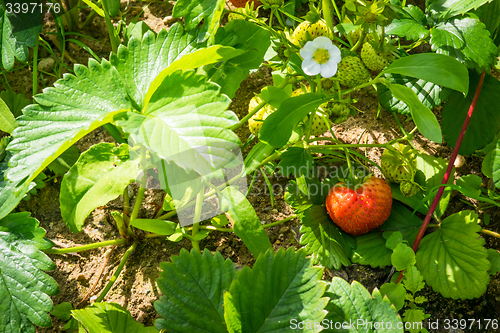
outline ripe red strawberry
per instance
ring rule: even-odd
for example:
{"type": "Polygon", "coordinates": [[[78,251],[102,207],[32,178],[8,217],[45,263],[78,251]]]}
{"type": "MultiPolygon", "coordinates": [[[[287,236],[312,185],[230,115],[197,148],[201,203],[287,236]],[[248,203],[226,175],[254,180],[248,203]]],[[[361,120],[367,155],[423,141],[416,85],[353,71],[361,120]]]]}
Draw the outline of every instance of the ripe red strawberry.
{"type": "Polygon", "coordinates": [[[235,7],[239,8],[243,8],[247,2],[254,2],[255,6],[256,7],[262,4],[259,0],[230,0],[230,1],[235,7]]]}
{"type": "Polygon", "coordinates": [[[380,178],[372,176],[367,179],[355,190],[348,187],[343,183],[336,184],[330,191],[326,200],[326,207],[330,216],[335,224],[348,233],[354,235],[361,235],[366,233],[371,230],[380,226],[387,220],[391,212],[392,204],[392,194],[391,189],[387,183],[380,178]]]}

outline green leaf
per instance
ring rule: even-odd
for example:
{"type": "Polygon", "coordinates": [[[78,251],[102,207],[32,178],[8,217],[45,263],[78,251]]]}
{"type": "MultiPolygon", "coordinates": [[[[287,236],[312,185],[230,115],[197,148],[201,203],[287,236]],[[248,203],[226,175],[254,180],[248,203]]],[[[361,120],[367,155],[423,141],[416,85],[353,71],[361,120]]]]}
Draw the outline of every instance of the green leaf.
{"type": "Polygon", "coordinates": [[[256,259],[263,252],[272,247],[271,243],[267,234],[262,226],[260,221],[253,207],[241,192],[234,186],[229,186],[222,191],[221,204],[221,210],[226,211],[233,220],[233,226],[235,234],[241,239],[256,259]]]}
{"type": "Polygon", "coordinates": [[[84,327],[86,332],[91,333],[152,333],[159,332],[153,327],[144,327],[144,325],[135,321],[128,310],[122,308],[119,304],[113,303],[104,303],[96,302],[84,309],[77,310],[73,310],[72,314],[84,327]]]}
{"type": "Polygon", "coordinates": [[[392,250],[394,250],[400,243],[404,242],[402,233],[398,231],[391,233],[390,234],[387,238],[385,246],[389,249],[392,250]]]}
{"type": "Polygon", "coordinates": [[[481,190],[480,190],[482,182],[482,178],[477,175],[471,174],[469,174],[456,179],[456,185],[463,194],[470,197],[479,197],[481,194],[481,190]]]}
{"type": "Polygon", "coordinates": [[[174,222],[156,219],[136,219],[131,222],[131,225],[142,230],[163,235],[172,235],[175,231],[178,224],[174,222]]]}
{"type": "Polygon", "coordinates": [[[450,216],[443,220],[439,229],[424,237],[417,252],[417,266],[427,283],[434,291],[439,292],[445,297],[450,297],[454,299],[469,299],[481,296],[486,290],[489,280],[488,271],[491,265],[487,258],[489,254],[484,247],[485,240],[477,235],[481,228],[478,224],[476,213],[471,211],[461,211],[450,216]]]}
{"type": "Polygon", "coordinates": [[[221,45],[228,46],[245,51],[242,55],[214,65],[209,65],[204,67],[205,72],[212,82],[218,83],[221,87],[221,92],[231,98],[233,98],[242,81],[246,78],[250,70],[259,68],[263,61],[266,52],[270,45],[270,34],[268,30],[253,23],[243,20],[232,20],[223,27],[218,30],[215,42],[221,45]]]}
{"type": "Polygon", "coordinates": [[[429,10],[436,12],[436,16],[439,15],[442,19],[447,19],[451,17],[463,14],[473,9],[477,9],[478,8],[486,3],[493,1],[494,0],[434,0],[429,5],[429,10]]]}
{"type": "Polygon", "coordinates": [[[306,178],[302,176],[295,181],[291,180],[286,189],[284,197],[285,201],[294,209],[296,213],[301,213],[314,205],[323,205],[330,188],[328,185],[328,180],[321,182],[315,178],[306,178]]]}
{"type": "MultiPolygon", "coordinates": [[[[261,91],[261,96],[263,100],[264,100],[276,109],[279,108],[282,102],[290,97],[290,95],[283,90],[275,86],[265,86],[261,91]]],[[[287,88],[292,86],[289,85],[285,86],[287,87],[287,88]]]]}
{"type": "Polygon", "coordinates": [[[138,173],[138,160],[132,161],[119,155],[120,150],[127,150],[129,146],[125,145],[115,149],[115,145],[111,143],[101,143],[91,147],[90,149],[83,153],[77,162],[68,172],[64,177],[61,184],[60,201],[61,215],[72,232],[80,232],[85,221],[89,214],[96,208],[105,204],[121,195],[127,185],[136,180],[138,173]]]}
{"type": "Polygon", "coordinates": [[[331,298],[326,308],[329,312],[325,319],[329,321],[329,329],[324,330],[324,332],[336,332],[341,331],[332,329],[342,324],[347,323],[345,331],[348,332],[380,332],[403,333],[403,329],[397,326],[401,327],[401,319],[398,315],[397,311],[388,298],[382,296],[378,289],[373,289],[372,296],[358,281],[353,281],[351,285],[343,279],[335,276],[328,285],[325,295],[331,298]],[[381,323],[384,322],[384,328],[390,325],[391,329],[376,329],[378,330],[369,329],[371,323],[381,323]],[[356,327],[356,323],[364,323],[356,327]],[[365,330],[358,330],[363,327],[365,330]],[[368,326],[364,326],[365,322],[368,326]]]}
{"type": "Polygon", "coordinates": [[[237,50],[232,48],[219,45],[197,50],[184,56],[170,64],[167,68],[160,72],[151,84],[146,94],[144,101],[144,108],[146,108],[151,99],[151,98],[156,91],[165,80],[168,77],[174,72],[178,70],[184,71],[197,68],[212,63],[218,63],[242,54],[244,50],[237,50]]]}
{"type": "Polygon", "coordinates": [[[491,267],[488,272],[489,274],[493,275],[497,274],[500,270],[500,252],[497,250],[493,249],[489,248],[491,249],[488,249],[488,260],[490,261],[491,265],[491,267]]]}
{"type": "Polygon", "coordinates": [[[278,168],[283,176],[288,177],[291,173],[294,177],[298,177],[304,175],[307,177],[311,177],[311,170],[314,165],[313,158],[309,150],[301,147],[290,147],[280,156],[281,160],[278,164],[278,168]]]}
{"type": "MultiPolygon", "coordinates": [[[[281,332],[290,331],[293,320],[299,322],[303,321],[320,322],[326,315],[324,308],[328,302],[327,298],[322,297],[327,284],[321,280],[323,269],[319,267],[312,267],[312,260],[306,257],[305,251],[301,250],[297,251],[292,247],[286,251],[281,247],[275,255],[271,249],[258,258],[252,269],[246,265],[230,286],[229,291],[224,294],[224,315],[229,332],[281,332]]],[[[310,332],[318,332],[321,330],[317,327],[310,332]]]]}
{"type": "Polygon", "coordinates": [[[415,123],[420,132],[428,139],[437,143],[442,143],[442,134],[440,125],[432,111],[420,101],[414,91],[408,87],[397,84],[390,84],[389,88],[394,97],[404,102],[408,105],[410,112],[415,123]]]}
{"type": "Polygon", "coordinates": [[[9,108],[5,102],[0,98],[0,131],[6,132],[10,134],[12,133],[17,126],[17,124],[15,119],[9,108]]]}
{"type": "Polygon", "coordinates": [[[398,311],[402,309],[404,305],[405,301],[406,291],[405,287],[401,284],[396,284],[392,282],[390,283],[385,283],[381,286],[380,291],[381,295],[386,296],[387,296],[392,303],[398,311]]]}
{"type": "Polygon", "coordinates": [[[166,68],[168,67],[176,60],[204,45],[196,43],[196,36],[190,33],[186,33],[180,23],[176,23],[170,27],[169,31],[161,30],[156,38],[153,31],[148,31],[143,37],[141,41],[131,38],[127,47],[120,45],[116,54],[112,53],[110,56],[110,63],[118,72],[128,94],[136,104],[137,110],[142,110],[144,106],[145,96],[155,78],[166,68]]]}
{"type": "Polygon", "coordinates": [[[35,329],[34,325],[47,327],[52,325],[48,312],[52,310],[53,306],[50,296],[58,295],[59,289],[57,283],[42,271],[53,270],[55,266],[48,256],[40,251],[49,249],[53,246],[52,242],[44,239],[45,233],[36,219],[30,217],[28,212],[10,214],[0,221],[0,300],[0,313],[0,331],[7,333],[29,332],[34,333],[35,329]]]}
{"type": "Polygon", "coordinates": [[[314,264],[320,264],[330,269],[339,269],[342,265],[346,266],[350,265],[349,257],[351,256],[351,252],[354,247],[354,240],[351,236],[341,232],[337,226],[329,219],[328,214],[324,206],[315,205],[305,211],[304,216],[301,221],[302,225],[300,229],[302,235],[300,239],[300,244],[305,246],[306,253],[311,256],[314,264]]]}
{"type": "Polygon", "coordinates": [[[391,262],[396,269],[396,270],[401,271],[406,269],[410,266],[415,265],[415,254],[410,246],[404,243],[400,243],[394,250],[391,256],[391,262]]]}
{"type": "Polygon", "coordinates": [[[35,186],[34,182],[30,183],[29,186],[23,186],[21,181],[10,182],[10,181],[5,179],[6,174],[9,169],[8,164],[11,156],[8,151],[6,157],[0,164],[0,219],[4,217],[12,211],[18,204],[27,193],[35,186]]]}
{"type": "Polygon", "coordinates": [[[48,166],[49,169],[57,175],[63,175],[75,164],[78,159],[80,155],[80,151],[77,146],[72,146],[63,153],[48,166]]]}
{"type": "MultiPolygon", "coordinates": [[[[500,104],[496,102],[500,99],[500,82],[496,79],[489,75],[485,76],[480,96],[477,101],[476,105],[459,151],[463,155],[469,155],[482,148],[492,141],[495,136],[500,130],[500,104]]],[[[474,94],[470,94],[464,98],[460,93],[452,92],[449,100],[444,106],[442,113],[442,123],[444,136],[445,140],[450,146],[454,147],[456,143],[473,98],[474,94]]],[[[475,91],[479,81],[479,75],[471,73],[470,92],[475,91]]]]}
{"type": "Polygon", "coordinates": [[[7,105],[14,116],[15,117],[19,117],[22,113],[22,109],[26,106],[30,104],[30,100],[26,98],[25,98],[24,94],[18,94],[14,92],[11,90],[5,90],[0,93],[0,97],[7,105]]]}
{"type": "MultiPolygon", "coordinates": [[[[432,109],[437,106],[441,105],[442,102],[448,98],[450,91],[434,83],[419,79],[400,75],[398,74],[387,74],[384,76],[391,84],[396,83],[405,86],[413,90],[417,94],[418,98],[424,105],[430,109],[432,109]]],[[[407,104],[394,97],[388,87],[383,84],[377,84],[377,92],[380,103],[386,110],[393,112],[397,112],[404,115],[410,115],[410,110],[407,104]]]]}
{"type": "MultiPolygon", "coordinates": [[[[392,251],[386,247],[386,240],[380,232],[372,232],[365,235],[356,237],[356,242],[357,246],[354,251],[352,258],[352,262],[364,265],[369,265],[375,268],[387,266],[391,264],[391,257],[392,251]]],[[[391,214],[386,222],[379,228],[385,231],[384,235],[389,238],[392,232],[399,232],[403,235],[403,239],[411,245],[414,241],[422,223],[421,219],[414,215],[404,206],[397,201],[393,201],[391,214]]]]}
{"type": "Polygon", "coordinates": [[[274,150],[274,147],[268,144],[261,142],[259,142],[253,146],[251,150],[246,157],[244,163],[244,168],[243,175],[250,175],[274,150]]]}
{"type": "Polygon", "coordinates": [[[459,91],[466,95],[468,91],[468,73],[467,68],[451,57],[433,53],[421,53],[405,57],[396,60],[384,69],[383,73],[399,74],[417,78],[459,91]]]}
{"type": "MultiPolygon", "coordinates": [[[[437,192],[437,188],[433,190],[434,187],[441,185],[449,161],[425,154],[417,154],[416,160],[418,172],[416,173],[415,180],[420,184],[424,184],[425,186],[424,194],[427,201],[426,207],[430,206],[437,192]]],[[[436,213],[438,217],[442,216],[446,210],[451,196],[451,190],[446,187],[436,209],[436,213]]],[[[448,184],[453,183],[453,177],[449,177],[448,184]]]]}
{"type": "Polygon", "coordinates": [[[497,49],[483,23],[476,19],[466,17],[462,17],[439,23],[431,29],[431,37],[430,42],[432,50],[439,54],[448,55],[463,63],[470,68],[474,68],[474,63],[481,68],[488,68],[494,64],[495,57],[497,54],[497,49]]]}
{"type": "Polygon", "coordinates": [[[492,158],[492,177],[494,184],[497,189],[500,189],[500,139],[497,143],[496,148],[493,150],[491,160],[492,158]]]}
{"type": "Polygon", "coordinates": [[[211,35],[215,35],[219,26],[225,3],[225,0],[178,0],[174,6],[172,16],[175,17],[184,17],[184,19],[186,30],[190,30],[197,29],[201,21],[204,20],[200,33],[199,42],[202,42],[211,35]]]}
{"type": "Polygon", "coordinates": [[[168,163],[172,162],[187,171],[193,170],[202,175],[209,175],[215,170],[228,165],[237,158],[240,142],[237,136],[229,128],[238,122],[237,116],[231,111],[225,111],[230,103],[230,99],[220,93],[218,85],[207,81],[206,77],[196,74],[192,71],[176,71],[165,78],[161,84],[155,91],[145,110],[140,114],[133,112],[122,113],[115,118],[117,125],[122,127],[126,132],[131,133],[129,139],[136,144],[143,144],[160,158],[168,163]]]}
{"type": "Polygon", "coordinates": [[[412,266],[405,270],[404,275],[402,282],[407,290],[414,294],[415,294],[421,290],[425,287],[425,284],[423,280],[423,277],[415,266],[412,266]]]}
{"type": "Polygon", "coordinates": [[[155,309],[162,318],[155,321],[155,328],[176,332],[200,332],[227,332],[224,317],[223,294],[228,291],[235,275],[234,264],[228,259],[224,260],[219,251],[212,255],[206,248],[202,253],[193,249],[190,253],[186,249],[181,249],[179,256],[172,256],[172,263],[165,262],[160,264],[161,269],[160,276],[157,280],[157,284],[163,295],[154,304],[155,309]]]}
{"type": "Polygon", "coordinates": [[[408,332],[413,333],[428,332],[427,330],[423,328],[423,323],[422,325],[423,320],[427,318],[427,317],[422,309],[406,309],[403,315],[404,322],[410,324],[409,327],[408,332]]]}
{"type": "Polygon", "coordinates": [[[420,39],[424,39],[428,37],[430,32],[425,26],[418,22],[412,19],[394,19],[386,28],[386,33],[389,35],[396,35],[400,37],[405,37],[410,40],[416,41],[420,39]]]}
{"type": "Polygon", "coordinates": [[[306,115],[320,106],[324,102],[322,97],[312,93],[307,93],[284,100],[279,108],[273,113],[266,118],[259,133],[259,140],[267,143],[274,147],[280,147],[286,144],[292,132],[294,126],[300,122],[306,115]]]}
{"type": "MultiPolygon", "coordinates": [[[[38,38],[38,34],[42,32],[42,26],[41,13],[39,10],[22,12],[15,13],[15,8],[10,14],[5,10],[5,6],[0,6],[0,35],[1,57],[0,65],[8,71],[13,70],[15,59],[21,62],[27,62],[29,53],[28,47],[35,47],[38,38]]],[[[29,5],[32,0],[19,0],[12,3],[13,5],[17,3],[21,6],[25,4],[29,5]]]]}
{"type": "Polygon", "coordinates": [[[71,310],[73,310],[73,305],[69,302],[64,302],[55,306],[51,314],[56,317],[62,320],[63,321],[68,321],[71,317],[71,310]]]}
{"type": "Polygon", "coordinates": [[[103,4],[107,10],[110,17],[115,17],[118,13],[120,9],[120,0],[102,0],[103,2],[103,4]]]}

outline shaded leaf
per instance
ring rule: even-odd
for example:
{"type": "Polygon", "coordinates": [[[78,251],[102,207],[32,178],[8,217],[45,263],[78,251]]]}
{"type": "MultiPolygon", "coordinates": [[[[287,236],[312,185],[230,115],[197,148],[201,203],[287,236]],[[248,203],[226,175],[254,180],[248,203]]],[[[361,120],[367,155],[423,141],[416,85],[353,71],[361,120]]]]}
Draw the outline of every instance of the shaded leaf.
{"type": "Polygon", "coordinates": [[[7,105],[14,116],[14,117],[18,117],[22,114],[21,110],[26,106],[30,104],[30,100],[26,98],[25,98],[24,94],[18,94],[14,92],[11,90],[5,90],[0,93],[1,98],[7,105]]]}
{"type": "Polygon", "coordinates": [[[313,168],[314,164],[313,158],[311,154],[308,150],[301,147],[290,147],[280,156],[281,160],[278,164],[278,168],[280,169],[283,176],[288,177],[290,174],[296,177],[303,175],[307,177],[311,177],[311,169],[313,168]]]}
{"type": "Polygon", "coordinates": [[[235,234],[241,239],[256,259],[258,258],[260,253],[266,252],[272,246],[268,236],[263,227],[253,207],[241,192],[234,186],[229,186],[222,191],[221,204],[221,210],[226,211],[233,220],[233,226],[235,234]]]}
{"type": "MultiPolygon", "coordinates": [[[[491,142],[496,134],[500,131],[500,104],[496,102],[500,99],[500,82],[496,79],[489,75],[485,76],[480,96],[477,101],[476,105],[459,151],[463,155],[471,155],[476,150],[481,149],[491,142]]],[[[470,89],[471,93],[464,98],[462,94],[452,92],[448,101],[444,106],[442,113],[442,123],[444,136],[445,140],[450,146],[454,147],[456,143],[473,98],[473,96],[479,81],[479,74],[471,73],[470,89]]]]}
{"type": "Polygon", "coordinates": [[[40,250],[46,250],[52,247],[53,243],[45,239],[45,231],[38,226],[38,221],[30,217],[28,212],[10,214],[0,221],[0,313],[0,331],[6,333],[35,332],[35,326],[51,326],[51,321],[48,313],[53,307],[50,297],[59,293],[58,284],[43,271],[56,269],[54,263],[40,250]]]}
{"type": "Polygon", "coordinates": [[[450,297],[454,299],[469,299],[478,297],[484,293],[489,282],[489,276],[488,271],[491,265],[487,258],[488,253],[484,246],[485,240],[477,235],[481,228],[478,224],[476,213],[471,211],[461,211],[446,218],[437,230],[423,238],[417,252],[417,266],[427,283],[435,291],[440,293],[445,297],[450,297]]]}
{"type": "MultiPolygon", "coordinates": [[[[312,267],[312,260],[306,257],[305,251],[301,250],[295,252],[295,248],[290,248],[286,251],[281,247],[275,255],[271,249],[258,258],[252,269],[246,265],[231,285],[229,291],[224,294],[224,315],[229,332],[266,332],[289,331],[291,327],[291,320],[319,322],[325,317],[326,313],[323,309],[327,303],[327,299],[322,297],[326,287],[325,282],[321,281],[323,269],[319,267],[312,267]]],[[[319,332],[319,328],[317,328],[307,332],[319,332]]]]}
{"type": "Polygon", "coordinates": [[[425,26],[418,22],[412,19],[394,19],[386,28],[386,34],[391,35],[396,35],[401,37],[405,37],[410,40],[417,41],[417,40],[426,38],[430,32],[425,26]]]}
{"type": "Polygon", "coordinates": [[[172,256],[172,263],[165,262],[160,264],[161,271],[156,283],[164,295],[154,303],[155,309],[162,318],[155,321],[155,328],[178,332],[227,332],[224,317],[223,294],[228,291],[235,275],[234,265],[229,259],[225,260],[218,251],[213,255],[206,249],[201,253],[193,249],[190,253],[186,249],[181,249],[179,256],[172,256]]]}
{"type": "Polygon", "coordinates": [[[300,244],[305,246],[306,253],[311,256],[314,264],[320,264],[330,269],[339,269],[342,265],[346,266],[350,265],[349,257],[351,256],[351,252],[354,247],[354,241],[353,237],[340,231],[338,227],[331,221],[324,206],[314,205],[305,211],[304,216],[301,221],[302,225],[300,229],[302,235],[300,239],[300,244]]]}

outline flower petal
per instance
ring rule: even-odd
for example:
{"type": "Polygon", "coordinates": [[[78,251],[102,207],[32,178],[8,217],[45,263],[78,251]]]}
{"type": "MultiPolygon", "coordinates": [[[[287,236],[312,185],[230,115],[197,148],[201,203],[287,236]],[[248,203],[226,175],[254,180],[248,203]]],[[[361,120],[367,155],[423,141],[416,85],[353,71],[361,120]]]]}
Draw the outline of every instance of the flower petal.
{"type": "Polygon", "coordinates": [[[336,63],[339,63],[341,60],[341,54],[340,50],[336,45],[332,44],[327,50],[328,50],[330,57],[329,61],[332,61],[330,60],[335,59],[336,63]]]}
{"type": "Polygon", "coordinates": [[[319,74],[321,70],[321,65],[312,59],[304,59],[304,61],[302,63],[302,69],[305,73],[305,74],[313,76],[319,74]]]}
{"type": "Polygon", "coordinates": [[[324,36],[319,36],[312,41],[312,44],[317,48],[327,49],[332,45],[332,41],[328,38],[324,36]]]}
{"type": "Polygon", "coordinates": [[[335,75],[337,71],[337,63],[328,61],[328,62],[322,65],[321,66],[320,73],[323,78],[329,78],[335,75]]]}
{"type": "Polygon", "coordinates": [[[300,50],[300,54],[303,59],[309,58],[309,59],[313,57],[314,54],[317,49],[318,48],[314,47],[311,41],[310,41],[305,44],[305,46],[300,50]]]}

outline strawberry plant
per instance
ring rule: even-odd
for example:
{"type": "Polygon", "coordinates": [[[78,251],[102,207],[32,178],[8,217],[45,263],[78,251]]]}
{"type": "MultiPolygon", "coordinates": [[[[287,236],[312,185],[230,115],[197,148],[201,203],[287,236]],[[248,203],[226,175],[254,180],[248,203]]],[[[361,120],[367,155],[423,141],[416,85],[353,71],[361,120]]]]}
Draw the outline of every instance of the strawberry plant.
{"type": "MultiPolygon", "coordinates": [[[[89,58],[87,66],[79,64],[38,95],[35,82],[33,103],[3,93],[0,107],[0,189],[0,311],[0,332],[35,332],[35,326],[51,326],[49,312],[67,323],[64,329],[94,332],[193,332],[207,330],[216,332],[313,331],[357,331],[352,322],[368,331],[425,332],[425,296],[418,295],[426,285],[448,299],[474,299],[485,293],[491,277],[499,271],[500,252],[487,246],[480,233],[500,238],[499,233],[482,227],[480,215],[487,227],[487,209],[500,207],[500,123],[498,105],[499,80],[490,75],[498,54],[499,2],[428,1],[424,9],[396,1],[347,1],[341,4],[333,1],[286,1],[231,1],[238,11],[225,10],[223,0],[176,1],[171,16],[182,21],[156,32],[144,23],[133,22],[124,32],[123,44],[112,20],[121,11],[118,1],[101,1],[102,9],[92,2],[92,12],[103,16],[113,50],[107,59],[89,58]],[[191,251],[184,249],[163,264],[156,283],[162,294],[154,304],[157,316],[154,326],[138,323],[124,306],[104,301],[134,251],[151,238],[191,245],[191,251]],[[65,302],[54,307],[50,298],[58,293],[58,285],[46,272],[55,268],[50,256],[84,251],[112,245],[128,247],[114,272],[91,306],[82,309],[65,302]],[[59,213],[70,232],[81,233],[94,210],[107,204],[119,237],[66,248],[55,248],[35,218],[17,208],[22,199],[33,199],[44,185],[60,176],[59,213]],[[395,119],[394,136],[372,143],[341,139],[338,126],[350,127],[363,111],[358,100],[371,96],[378,111],[374,123],[382,112],[395,119]],[[293,212],[277,221],[266,224],[250,199],[261,175],[270,193],[264,204],[275,207],[274,178],[287,177],[283,197],[293,212]],[[360,284],[337,277],[327,280],[328,272],[353,265],[393,268],[393,279],[370,292],[360,284]],[[233,233],[256,261],[237,272],[232,261],[206,248],[210,235],[233,233]],[[229,108],[245,78],[262,67],[269,69],[273,81],[248,98],[248,113],[238,114],[229,108]],[[297,248],[279,249],[266,230],[292,220],[298,225],[297,248]],[[454,180],[454,161],[459,154],[481,158],[483,178],[471,173],[454,180]],[[116,142],[96,142],[80,153],[75,143],[102,126],[116,142]],[[419,140],[435,146],[445,142],[454,148],[449,160],[429,154],[416,144],[419,140]],[[144,214],[147,189],[161,192],[162,201],[153,214],[144,214]],[[455,193],[477,206],[456,211],[451,209],[455,193]],[[429,44],[431,52],[414,52],[422,44],[429,44]],[[382,152],[380,160],[369,157],[374,150],[382,152]],[[493,185],[486,189],[482,182],[489,177],[493,185]],[[386,327],[366,328],[382,321],[386,327]],[[420,328],[408,328],[405,324],[418,324],[420,328]]],[[[12,56],[2,41],[2,65],[11,70],[14,59],[27,62],[27,42],[12,56]]],[[[41,32],[36,29],[21,36],[13,34],[7,43],[41,32]]],[[[4,28],[16,22],[3,8],[4,28]]]]}

